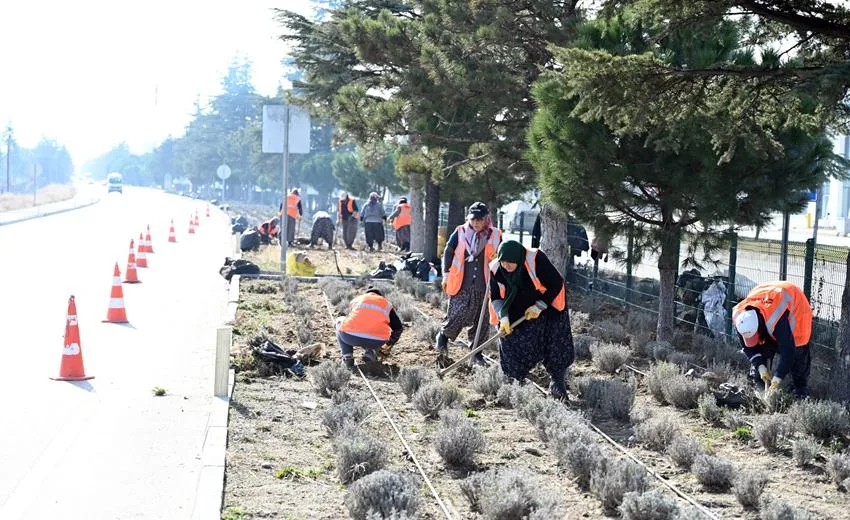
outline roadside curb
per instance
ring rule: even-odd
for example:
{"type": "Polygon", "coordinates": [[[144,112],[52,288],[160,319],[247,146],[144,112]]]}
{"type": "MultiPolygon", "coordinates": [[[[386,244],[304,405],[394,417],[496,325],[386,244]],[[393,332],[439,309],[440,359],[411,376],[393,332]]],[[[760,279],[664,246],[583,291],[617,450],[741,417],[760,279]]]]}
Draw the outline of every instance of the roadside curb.
{"type": "MultiPolygon", "coordinates": [[[[53,208],[49,208],[49,206],[64,204],[64,202],[62,202],[40,206],[36,206],[36,213],[23,216],[9,220],[4,220],[2,212],[0,215],[0,226],[8,225],[38,218],[54,215],[87,207],[100,202],[101,198],[99,197],[93,197],[80,204],[69,207],[53,208]],[[48,208],[47,211],[41,211],[41,208],[48,208]]],[[[23,210],[12,210],[10,213],[23,210]]],[[[30,210],[33,208],[25,208],[30,210]]]]}

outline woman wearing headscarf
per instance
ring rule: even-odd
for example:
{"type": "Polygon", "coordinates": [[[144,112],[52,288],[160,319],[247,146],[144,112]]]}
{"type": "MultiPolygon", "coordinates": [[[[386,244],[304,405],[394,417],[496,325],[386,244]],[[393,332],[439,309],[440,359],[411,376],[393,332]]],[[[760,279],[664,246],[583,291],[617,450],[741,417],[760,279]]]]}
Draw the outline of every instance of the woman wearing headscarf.
{"type": "Polygon", "coordinates": [[[377,192],[372,192],[369,196],[369,201],[363,208],[361,212],[361,219],[364,223],[365,237],[369,250],[373,252],[373,244],[377,244],[378,251],[381,251],[383,242],[385,237],[384,228],[384,222],[387,218],[383,205],[380,201],[377,192]]]}
{"type": "MultiPolygon", "coordinates": [[[[448,343],[456,338],[464,327],[469,327],[468,334],[470,345],[474,342],[487,288],[489,273],[487,265],[495,256],[501,242],[502,235],[500,230],[492,226],[487,206],[479,201],[470,206],[466,223],[457,227],[448,239],[443,256],[443,289],[449,296],[448,311],[436,339],[437,343],[438,364],[445,365],[450,361],[448,354],[448,343]]],[[[475,362],[484,362],[480,354],[476,357],[475,362]]],[[[483,339],[489,336],[489,331],[482,331],[483,339]]]]}
{"type": "Polygon", "coordinates": [[[498,326],[502,337],[500,341],[500,360],[503,373],[521,382],[538,362],[542,362],[551,378],[549,391],[554,398],[564,400],[568,397],[565,385],[566,374],[575,357],[563,278],[542,251],[535,249],[527,249],[517,241],[510,240],[502,243],[498,251],[497,259],[490,263],[489,269],[491,274],[489,281],[491,323],[498,326]],[[522,317],[526,320],[512,329],[511,325],[522,317]]]}

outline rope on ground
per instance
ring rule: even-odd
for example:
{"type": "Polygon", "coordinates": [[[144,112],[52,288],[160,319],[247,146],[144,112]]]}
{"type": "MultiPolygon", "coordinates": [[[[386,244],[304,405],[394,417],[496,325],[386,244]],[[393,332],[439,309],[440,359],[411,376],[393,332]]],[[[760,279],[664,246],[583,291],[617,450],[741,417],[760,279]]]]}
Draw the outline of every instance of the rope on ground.
{"type": "MultiPolygon", "coordinates": [[[[442,511],[448,520],[454,520],[446,505],[443,501],[419,462],[414,452],[405,439],[395,423],[392,419],[388,411],[380,399],[366,376],[358,366],[357,368],[359,373],[373,397],[379,406],[396,434],[433,495],[442,511]]],[[[333,312],[326,294],[322,292],[325,305],[332,323],[334,325],[333,312]]]]}

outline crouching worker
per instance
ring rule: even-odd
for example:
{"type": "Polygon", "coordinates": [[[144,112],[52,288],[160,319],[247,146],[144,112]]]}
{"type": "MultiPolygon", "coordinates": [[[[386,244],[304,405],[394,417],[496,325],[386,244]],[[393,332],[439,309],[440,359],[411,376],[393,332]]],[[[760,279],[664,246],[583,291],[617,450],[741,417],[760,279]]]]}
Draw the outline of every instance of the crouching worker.
{"type": "Polygon", "coordinates": [[[313,222],[311,231],[310,246],[314,247],[318,245],[320,240],[325,240],[329,250],[333,249],[334,233],[334,224],[329,214],[324,211],[317,211],[313,217],[313,222]]]}
{"type": "Polygon", "coordinates": [[[364,351],[362,358],[363,362],[371,362],[378,361],[379,352],[384,355],[388,354],[390,349],[399,339],[403,330],[403,325],[390,302],[385,298],[379,290],[369,287],[364,294],[351,300],[349,316],[337,319],[337,335],[343,362],[349,368],[354,368],[354,347],[363,347],[364,351]]]}
{"type": "Polygon", "coordinates": [[[733,319],[744,351],[768,392],[777,391],[786,375],[791,374],[794,394],[798,397],[806,397],[808,393],[807,385],[811,367],[810,339],[812,326],[812,310],[809,302],[802,290],[790,282],[778,281],[758,285],[749,292],[748,296],[733,308],[733,319]],[[780,357],[777,368],[771,373],[774,356],[778,353],[780,357]]]}
{"type": "Polygon", "coordinates": [[[537,363],[542,362],[551,377],[549,391],[551,396],[560,400],[567,400],[565,381],[567,371],[574,359],[574,349],[568,310],[566,306],[564,280],[543,252],[535,249],[527,249],[518,242],[511,240],[502,243],[499,248],[497,258],[490,263],[490,310],[491,324],[498,325],[500,334],[500,359],[502,371],[511,378],[522,381],[537,363]],[[522,317],[526,319],[512,330],[511,325],[522,317]]]}
{"type": "Polygon", "coordinates": [[[279,233],[279,226],[280,220],[276,217],[260,224],[257,229],[262,243],[267,245],[270,244],[271,238],[277,238],[279,233]]]}

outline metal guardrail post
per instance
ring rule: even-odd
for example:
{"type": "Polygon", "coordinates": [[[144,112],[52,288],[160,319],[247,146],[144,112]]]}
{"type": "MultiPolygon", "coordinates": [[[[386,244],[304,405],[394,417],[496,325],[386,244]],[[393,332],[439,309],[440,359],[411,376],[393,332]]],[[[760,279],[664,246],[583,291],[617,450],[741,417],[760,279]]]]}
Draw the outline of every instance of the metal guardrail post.
{"type": "Polygon", "coordinates": [[[726,300],[727,308],[727,313],[726,332],[728,336],[732,337],[732,304],[735,300],[735,287],[736,273],[737,253],[738,237],[736,233],[732,233],[730,239],[728,277],[726,300]]]}
{"type": "Polygon", "coordinates": [[[214,392],[214,397],[226,397],[228,394],[228,383],[229,377],[230,355],[232,340],[232,327],[226,327],[217,328],[215,367],[214,392]]]}
{"type": "Polygon", "coordinates": [[[634,239],[633,226],[630,224],[628,234],[626,267],[626,287],[625,300],[627,304],[631,302],[631,295],[633,283],[632,265],[633,261],[634,239]]]}
{"type": "Polygon", "coordinates": [[[525,212],[520,212],[520,219],[519,224],[520,228],[519,235],[519,241],[521,245],[523,243],[524,227],[524,220],[525,212]]]}
{"type": "Polygon", "coordinates": [[[806,297],[811,302],[811,294],[813,278],[814,257],[815,251],[815,244],[814,239],[811,238],[806,240],[806,242],[804,272],[804,285],[803,289],[806,297]]]}

